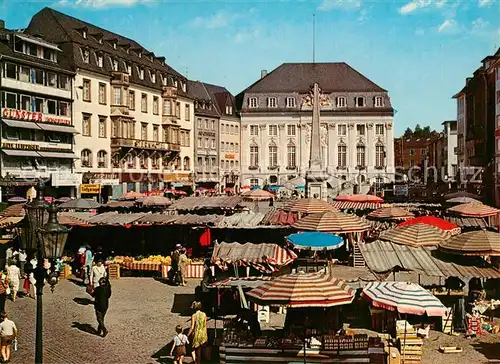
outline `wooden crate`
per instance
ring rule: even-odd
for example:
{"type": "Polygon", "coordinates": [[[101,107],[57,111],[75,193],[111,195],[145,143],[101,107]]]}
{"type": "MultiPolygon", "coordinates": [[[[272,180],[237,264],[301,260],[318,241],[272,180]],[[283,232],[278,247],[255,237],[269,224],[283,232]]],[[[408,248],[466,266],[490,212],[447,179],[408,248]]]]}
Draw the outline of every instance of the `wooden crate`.
{"type": "Polygon", "coordinates": [[[108,272],[109,278],[110,280],[119,279],[120,277],[120,265],[118,264],[110,264],[108,267],[108,272]]]}
{"type": "Polygon", "coordinates": [[[63,266],[59,273],[59,279],[67,279],[72,273],[71,266],[67,264],[63,264],[63,266]]]}

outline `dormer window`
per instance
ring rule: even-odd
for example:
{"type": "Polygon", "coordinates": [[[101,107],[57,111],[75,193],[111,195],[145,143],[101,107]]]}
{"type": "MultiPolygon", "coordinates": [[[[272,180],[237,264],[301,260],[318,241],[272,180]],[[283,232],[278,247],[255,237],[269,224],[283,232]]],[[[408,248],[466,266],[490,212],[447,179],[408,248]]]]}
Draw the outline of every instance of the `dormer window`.
{"type": "Polygon", "coordinates": [[[132,74],[132,67],[129,63],[127,66],[127,71],[129,76],[133,75],[132,74]]]}
{"type": "Polygon", "coordinates": [[[113,42],[113,48],[116,49],[117,49],[117,43],[115,42],[113,42]]]}
{"type": "Polygon", "coordinates": [[[103,66],[103,56],[104,55],[101,54],[97,55],[97,62],[98,66],[102,68],[103,66]]]}
{"type": "Polygon", "coordinates": [[[183,92],[186,92],[186,83],[184,83],[186,82],[182,83],[182,88],[183,92]]]}
{"type": "Polygon", "coordinates": [[[82,52],[83,62],[88,64],[90,59],[90,53],[89,49],[82,49],[82,52]]]}
{"type": "Polygon", "coordinates": [[[144,70],[142,67],[139,71],[139,77],[142,81],[144,78],[144,70]]]}
{"type": "Polygon", "coordinates": [[[226,106],[226,113],[227,115],[231,115],[232,113],[232,106],[226,106]]]}
{"type": "Polygon", "coordinates": [[[274,97],[269,97],[267,100],[267,107],[272,108],[276,108],[277,106],[277,99],[274,97]]]}
{"type": "Polygon", "coordinates": [[[155,75],[154,70],[151,74],[151,79],[152,83],[156,83],[156,73],[155,75]]]}
{"type": "Polygon", "coordinates": [[[337,108],[341,108],[346,107],[346,98],[344,97],[336,97],[336,106],[337,108]]]}
{"type": "Polygon", "coordinates": [[[174,85],[177,89],[178,85],[178,81],[176,79],[174,82],[174,85]]]}
{"type": "Polygon", "coordinates": [[[167,81],[168,79],[166,75],[165,74],[162,78],[163,85],[166,86],[167,86],[167,81]]]}
{"type": "Polygon", "coordinates": [[[87,32],[84,28],[84,30],[82,30],[82,37],[85,39],[87,39],[87,32]]]}
{"type": "Polygon", "coordinates": [[[141,58],[142,58],[142,52],[138,52],[138,57],[141,58]]]}
{"type": "Polygon", "coordinates": [[[248,102],[249,108],[257,108],[258,106],[257,98],[255,97],[250,97],[248,102]]]}
{"type": "Polygon", "coordinates": [[[113,60],[113,69],[114,71],[118,71],[118,60],[114,59],[113,60]]]}
{"type": "Polygon", "coordinates": [[[358,107],[364,107],[365,105],[365,101],[364,97],[355,97],[355,106],[358,107]]]}
{"type": "Polygon", "coordinates": [[[292,108],[296,106],[295,102],[295,98],[293,97],[287,97],[286,100],[286,107],[291,108],[292,108]]]}
{"type": "Polygon", "coordinates": [[[383,98],[380,96],[378,96],[374,98],[374,106],[377,107],[382,107],[383,105],[383,98]]]}

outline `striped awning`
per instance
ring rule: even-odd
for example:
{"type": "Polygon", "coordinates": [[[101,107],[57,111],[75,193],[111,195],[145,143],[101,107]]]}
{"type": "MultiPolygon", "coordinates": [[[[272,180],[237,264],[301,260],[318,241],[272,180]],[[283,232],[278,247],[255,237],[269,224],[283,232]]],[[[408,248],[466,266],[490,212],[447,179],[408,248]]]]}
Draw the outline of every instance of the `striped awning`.
{"type": "Polygon", "coordinates": [[[460,227],[453,223],[449,221],[433,216],[421,216],[402,222],[398,226],[402,227],[417,224],[425,224],[439,229],[445,231],[449,234],[454,235],[459,234],[461,231],[460,227]]]}
{"type": "Polygon", "coordinates": [[[384,201],[382,198],[374,195],[362,194],[343,194],[336,196],[334,199],[337,201],[362,202],[383,203],[384,201]]]}
{"type": "Polygon", "coordinates": [[[448,310],[436,297],[419,285],[411,283],[401,282],[369,282],[363,289],[363,295],[371,301],[373,306],[406,314],[436,316],[445,316],[448,310]]]}
{"type": "Polygon", "coordinates": [[[308,307],[329,307],[350,304],[353,300],[355,295],[355,291],[343,281],[335,278],[330,275],[323,272],[317,273],[297,273],[282,276],[269,282],[264,283],[258,287],[253,289],[247,293],[249,299],[261,305],[280,306],[285,306],[293,308],[308,307]]]}
{"type": "Polygon", "coordinates": [[[500,256],[500,233],[484,230],[480,230],[476,231],[472,231],[451,237],[440,244],[440,249],[450,253],[464,255],[476,255],[480,256],[487,255],[491,255],[500,256]]]}
{"type": "Polygon", "coordinates": [[[12,216],[8,217],[0,217],[0,228],[2,228],[18,224],[24,217],[12,216]]]}
{"type": "Polygon", "coordinates": [[[222,269],[227,270],[230,264],[234,264],[242,266],[251,266],[264,273],[272,273],[278,271],[280,267],[284,266],[292,262],[297,256],[294,252],[289,249],[281,247],[279,245],[270,243],[256,244],[248,243],[244,244],[236,243],[227,243],[223,242],[214,246],[214,248],[211,261],[222,269]]]}
{"type": "Polygon", "coordinates": [[[368,202],[362,202],[340,201],[334,201],[332,204],[333,207],[340,210],[346,210],[350,209],[355,210],[363,210],[370,209],[374,210],[379,208],[381,207],[381,203],[368,202]]]}
{"type": "Polygon", "coordinates": [[[266,191],[259,189],[254,189],[256,190],[252,190],[245,192],[243,192],[240,196],[248,200],[255,201],[265,200],[269,200],[275,197],[275,195],[267,191],[266,191]]]}
{"type": "Polygon", "coordinates": [[[336,211],[336,209],[329,203],[323,200],[310,198],[305,199],[300,199],[285,208],[289,211],[309,214],[313,213],[317,213],[329,211],[336,211]]]}
{"type": "Polygon", "coordinates": [[[381,232],[379,238],[382,240],[390,241],[397,244],[415,247],[432,246],[437,246],[449,236],[447,232],[429,225],[421,223],[413,224],[412,225],[400,226],[381,232]]]}
{"type": "Polygon", "coordinates": [[[452,207],[446,211],[451,212],[464,216],[477,217],[482,217],[491,216],[495,215],[500,214],[500,210],[490,206],[479,203],[465,203],[467,204],[462,204],[452,207]]]}
{"type": "Polygon", "coordinates": [[[378,219],[408,219],[414,217],[414,214],[402,208],[396,207],[382,207],[366,215],[371,218],[378,219]]]}
{"type": "Polygon", "coordinates": [[[130,191],[120,196],[119,200],[133,200],[146,197],[144,194],[133,191],[130,191]]]}
{"type": "Polygon", "coordinates": [[[293,226],[295,228],[301,230],[342,233],[355,232],[360,232],[370,230],[370,225],[355,215],[338,212],[323,212],[321,213],[311,214],[297,221],[293,226]]]}

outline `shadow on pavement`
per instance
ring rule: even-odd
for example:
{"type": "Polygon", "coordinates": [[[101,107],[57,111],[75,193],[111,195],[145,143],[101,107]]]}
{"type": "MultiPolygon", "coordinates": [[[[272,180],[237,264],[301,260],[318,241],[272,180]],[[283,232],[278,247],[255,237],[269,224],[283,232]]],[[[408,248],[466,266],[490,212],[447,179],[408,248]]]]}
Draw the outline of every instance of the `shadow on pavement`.
{"type": "Polygon", "coordinates": [[[76,297],[72,300],[78,304],[83,305],[93,305],[94,303],[94,301],[88,298],[86,298],[76,297]]]}
{"type": "Polygon", "coordinates": [[[76,322],[73,322],[72,326],[71,327],[90,334],[97,335],[97,331],[89,324],[84,324],[76,322]]]}
{"type": "Polygon", "coordinates": [[[193,294],[183,294],[175,293],[174,296],[174,300],[171,311],[172,313],[176,313],[181,315],[182,316],[191,316],[193,312],[191,308],[192,303],[195,299],[195,295],[193,294]]]}
{"type": "Polygon", "coordinates": [[[500,345],[497,343],[489,343],[480,342],[476,343],[472,343],[471,345],[474,349],[482,354],[493,363],[500,363],[500,345]],[[491,360],[495,360],[496,361],[491,361],[491,360]]]}
{"type": "Polygon", "coordinates": [[[80,279],[76,278],[68,278],[67,280],[78,286],[83,287],[85,286],[84,282],[80,279]]]}

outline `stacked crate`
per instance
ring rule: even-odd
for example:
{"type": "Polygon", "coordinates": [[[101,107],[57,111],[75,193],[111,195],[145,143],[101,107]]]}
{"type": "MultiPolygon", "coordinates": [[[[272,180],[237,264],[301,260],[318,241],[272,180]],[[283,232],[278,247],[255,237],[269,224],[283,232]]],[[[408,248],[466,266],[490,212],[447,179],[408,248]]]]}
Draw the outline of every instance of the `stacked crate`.
{"type": "Polygon", "coordinates": [[[62,267],[62,268],[59,273],[59,279],[66,279],[70,276],[72,272],[71,271],[71,266],[67,264],[63,264],[62,267]]]}
{"type": "Polygon", "coordinates": [[[120,265],[118,264],[110,264],[108,267],[108,275],[110,280],[120,279],[120,265]]]}
{"type": "Polygon", "coordinates": [[[407,323],[406,328],[402,325],[397,325],[396,337],[399,343],[399,347],[401,355],[401,363],[406,364],[421,364],[422,358],[422,349],[423,343],[422,339],[418,338],[416,329],[407,323]]]}

